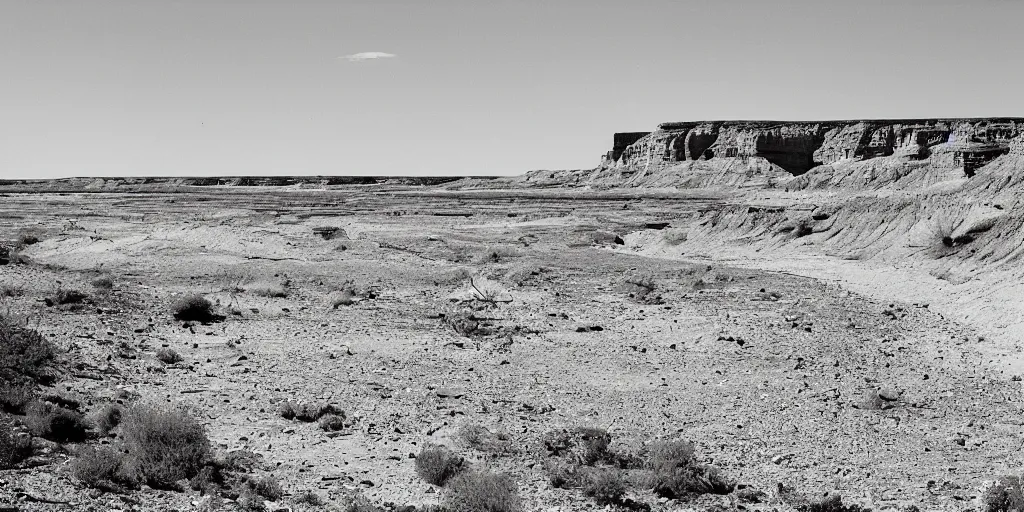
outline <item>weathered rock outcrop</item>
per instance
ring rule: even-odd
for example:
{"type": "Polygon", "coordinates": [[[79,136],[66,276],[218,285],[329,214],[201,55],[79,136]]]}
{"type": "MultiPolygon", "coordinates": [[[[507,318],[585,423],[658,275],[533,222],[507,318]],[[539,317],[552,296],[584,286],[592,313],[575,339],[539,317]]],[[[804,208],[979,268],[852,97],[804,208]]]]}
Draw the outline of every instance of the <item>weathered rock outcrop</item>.
{"type": "Polygon", "coordinates": [[[638,132],[616,135],[614,148],[606,154],[599,169],[615,169],[626,183],[637,173],[648,174],[687,162],[727,159],[738,159],[745,163],[755,159],[763,160],[794,175],[801,175],[816,167],[846,161],[861,161],[883,157],[895,157],[905,161],[927,159],[935,154],[945,167],[956,167],[969,176],[986,163],[1010,151],[1011,141],[1024,134],[1024,118],[967,118],[959,119],[858,120],[844,121],[718,121],[662,123],[655,131],[645,134],[638,132]],[[624,148],[622,142],[634,140],[624,148]]]}

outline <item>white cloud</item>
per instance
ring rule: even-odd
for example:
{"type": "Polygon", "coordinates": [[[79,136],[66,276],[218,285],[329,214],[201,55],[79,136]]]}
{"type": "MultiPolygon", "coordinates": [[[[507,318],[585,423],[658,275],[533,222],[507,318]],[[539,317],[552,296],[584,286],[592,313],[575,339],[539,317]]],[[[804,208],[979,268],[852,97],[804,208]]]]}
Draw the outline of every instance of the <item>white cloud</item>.
{"type": "Polygon", "coordinates": [[[362,52],[344,56],[340,58],[346,59],[352,62],[359,62],[369,60],[389,58],[394,58],[398,55],[384,52],[362,52]]]}

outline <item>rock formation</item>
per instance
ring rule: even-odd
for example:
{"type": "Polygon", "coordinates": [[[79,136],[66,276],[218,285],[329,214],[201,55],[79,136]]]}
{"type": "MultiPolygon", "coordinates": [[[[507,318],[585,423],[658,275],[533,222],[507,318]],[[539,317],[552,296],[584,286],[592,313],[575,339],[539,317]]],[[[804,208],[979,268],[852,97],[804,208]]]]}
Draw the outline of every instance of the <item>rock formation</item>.
{"type": "Polygon", "coordinates": [[[1010,141],[1024,133],[1024,118],[973,118],[958,119],[855,120],[849,121],[716,121],[662,123],[656,131],[615,134],[613,149],[605,154],[600,168],[617,169],[626,177],[635,173],[666,168],[683,162],[722,159],[763,159],[793,175],[800,175],[817,166],[848,160],[856,161],[891,156],[913,160],[941,154],[950,154],[949,162],[970,176],[982,165],[1010,151],[1010,141]]]}

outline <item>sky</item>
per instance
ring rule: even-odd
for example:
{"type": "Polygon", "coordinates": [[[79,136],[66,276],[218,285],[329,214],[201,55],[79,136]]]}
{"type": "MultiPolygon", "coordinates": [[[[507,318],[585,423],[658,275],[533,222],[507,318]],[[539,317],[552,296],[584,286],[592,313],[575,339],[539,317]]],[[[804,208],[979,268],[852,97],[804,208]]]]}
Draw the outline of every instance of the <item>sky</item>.
{"type": "Polygon", "coordinates": [[[653,130],[659,122],[693,120],[1024,116],[1024,1],[1013,0],[334,0],[0,0],[0,178],[50,178],[76,176],[384,175],[512,175],[538,169],[592,169],[611,145],[613,132],[653,130]]]}

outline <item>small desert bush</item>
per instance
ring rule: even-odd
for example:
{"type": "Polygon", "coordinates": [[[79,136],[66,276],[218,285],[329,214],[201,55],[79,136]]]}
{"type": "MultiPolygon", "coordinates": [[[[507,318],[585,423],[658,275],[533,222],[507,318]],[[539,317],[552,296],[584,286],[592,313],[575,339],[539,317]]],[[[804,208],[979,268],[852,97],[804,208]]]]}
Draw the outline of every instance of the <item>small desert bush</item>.
{"type": "Polygon", "coordinates": [[[0,410],[12,414],[23,414],[26,406],[35,399],[35,392],[33,386],[25,383],[16,383],[8,381],[0,381],[0,410]]]}
{"type": "Polygon", "coordinates": [[[1015,476],[1003,476],[983,488],[979,500],[979,512],[1024,512],[1024,493],[1022,493],[1022,483],[1020,478],[1015,476]]]}
{"type": "Polygon", "coordinates": [[[127,454],[108,446],[86,447],[70,465],[72,475],[86,486],[103,490],[114,491],[119,491],[138,488],[139,479],[127,454]]]}
{"type": "Polygon", "coordinates": [[[608,450],[611,440],[611,435],[603,429],[588,427],[578,427],[573,429],[565,429],[548,432],[542,437],[541,442],[547,456],[560,458],[570,463],[587,466],[591,466],[599,462],[611,462],[614,458],[612,453],[608,450]]]}
{"type": "Polygon", "coordinates": [[[569,488],[578,487],[584,478],[585,467],[578,464],[570,463],[559,461],[545,463],[549,484],[554,488],[569,488]]]}
{"type": "Polygon", "coordinates": [[[870,512],[871,508],[866,508],[859,505],[847,505],[843,504],[841,495],[833,493],[826,495],[820,499],[812,499],[805,503],[799,504],[795,507],[798,512],[870,512]]]}
{"type": "Polygon", "coordinates": [[[121,436],[130,456],[149,485],[156,488],[173,488],[178,480],[193,478],[210,459],[210,444],[204,427],[183,410],[139,404],[129,410],[123,419],[121,436]]]}
{"type": "Polygon", "coordinates": [[[52,380],[53,376],[46,372],[57,355],[56,348],[37,331],[19,325],[7,317],[0,315],[0,382],[5,382],[15,383],[30,380],[44,383],[52,380]]]}
{"type": "Polygon", "coordinates": [[[288,296],[287,283],[285,282],[259,281],[245,285],[243,289],[247,292],[260,296],[270,298],[284,298],[288,296]]]}
{"type": "Polygon", "coordinates": [[[25,230],[18,235],[17,243],[21,246],[27,246],[34,245],[40,242],[42,235],[38,232],[34,230],[25,230]]]}
{"type": "Polygon", "coordinates": [[[505,434],[492,432],[484,426],[476,424],[466,424],[460,428],[457,434],[458,438],[467,446],[475,450],[494,453],[507,452],[512,450],[511,442],[505,434]]]}
{"type": "Polygon", "coordinates": [[[688,235],[687,230],[680,228],[669,228],[664,231],[662,237],[665,242],[670,245],[675,246],[687,241],[688,235]]]}
{"type": "Polygon", "coordinates": [[[328,297],[330,303],[333,309],[337,309],[341,306],[348,306],[355,303],[356,294],[352,289],[346,288],[341,290],[337,290],[330,293],[328,297]]]}
{"type": "Polygon", "coordinates": [[[655,494],[672,499],[691,494],[729,494],[735,487],[735,483],[723,475],[720,470],[712,466],[695,462],[693,444],[683,441],[658,442],[650,447],[649,457],[655,494]]]}
{"type": "Polygon", "coordinates": [[[24,288],[18,285],[10,284],[6,283],[4,284],[0,284],[0,297],[8,298],[19,297],[24,295],[24,288]]]}
{"type": "Polygon", "coordinates": [[[444,446],[427,446],[422,449],[415,459],[415,466],[417,474],[426,482],[437,486],[445,486],[451,479],[467,470],[468,466],[464,458],[456,454],[444,446]]]}
{"type": "Polygon", "coordinates": [[[654,292],[658,289],[658,285],[653,276],[646,274],[635,274],[626,277],[620,287],[629,297],[640,303],[654,305],[663,304],[663,298],[654,292]]]}
{"type": "Polygon", "coordinates": [[[84,302],[90,297],[87,293],[74,289],[65,289],[61,288],[53,296],[47,299],[47,305],[56,305],[79,304],[84,302]]]}
{"type": "Polygon", "coordinates": [[[171,312],[174,318],[183,321],[189,321],[208,322],[215,319],[214,308],[214,304],[201,295],[195,294],[191,294],[179,298],[172,303],[170,307],[171,312]]]}
{"type": "Polygon", "coordinates": [[[101,276],[92,280],[90,283],[94,288],[101,290],[109,290],[113,289],[114,285],[112,278],[108,276],[101,276]]]}
{"type": "Polygon", "coordinates": [[[313,491],[309,490],[304,490],[295,494],[292,499],[293,502],[300,505],[304,505],[312,507],[323,507],[325,504],[325,500],[319,495],[313,491]]]}
{"type": "Polygon", "coordinates": [[[470,278],[469,285],[474,299],[489,305],[493,306],[503,302],[511,302],[511,297],[508,291],[500,283],[481,277],[470,278]]]}
{"type": "Polygon", "coordinates": [[[173,349],[164,347],[158,350],[155,355],[156,359],[166,364],[174,364],[182,361],[183,357],[179,353],[173,349]]]}
{"type": "Polygon", "coordinates": [[[8,420],[0,418],[0,470],[11,468],[31,455],[31,439],[26,435],[19,434],[15,429],[13,424],[8,420]]]}
{"type": "Polygon", "coordinates": [[[309,403],[301,405],[290,401],[285,401],[279,408],[279,415],[285,419],[292,420],[292,419],[304,422],[314,422],[328,415],[340,415],[343,419],[346,413],[337,406],[330,404],[315,404],[309,403]]]}
{"type": "Polygon", "coordinates": [[[520,512],[522,508],[521,500],[518,494],[515,482],[509,476],[487,472],[468,471],[461,474],[451,479],[444,493],[442,502],[444,509],[453,512],[520,512]]]}
{"type": "Polygon", "coordinates": [[[610,505],[615,505],[621,503],[628,489],[628,484],[623,475],[622,471],[618,469],[608,468],[588,470],[584,483],[583,491],[586,496],[593,498],[596,503],[603,506],[610,505]]]}
{"type": "Polygon", "coordinates": [[[473,259],[475,263],[500,263],[519,256],[521,255],[520,251],[513,248],[505,247],[490,247],[477,253],[473,259]]]}
{"type": "Polygon", "coordinates": [[[319,425],[321,429],[327,432],[335,432],[343,430],[348,426],[345,415],[344,414],[340,414],[330,413],[332,414],[327,414],[320,418],[319,425]]]}
{"type": "Polygon", "coordinates": [[[86,439],[89,425],[80,413],[53,404],[49,402],[35,401],[26,406],[26,416],[24,422],[32,434],[49,440],[62,443],[69,442],[80,442],[86,439]]]}
{"type": "Polygon", "coordinates": [[[276,478],[271,475],[265,475],[261,476],[252,476],[245,478],[242,484],[243,489],[240,489],[240,494],[244,494],[247,490],[254,495],[270,501],[276,501],[280,500],[284,493],[282,488],[276,478]]]}
{"type": "Polygon", "coordinates": [[[470,338],[478,336],[485,336],[493,332],[483,325],[480,318],[476,317],[472,310],[464,310],[444,315],[443,323],[448,326],[458,334],[465,337],[470,338]]]}
{"type": "Polygon", "coordinates": [[[116,428],[120,423],[124,414],[124,410],[119,404],[107,404],[94,413],[92,417],[92,422],[97,433],[101,436],[108,436],[112,430],[116,428]]]}

